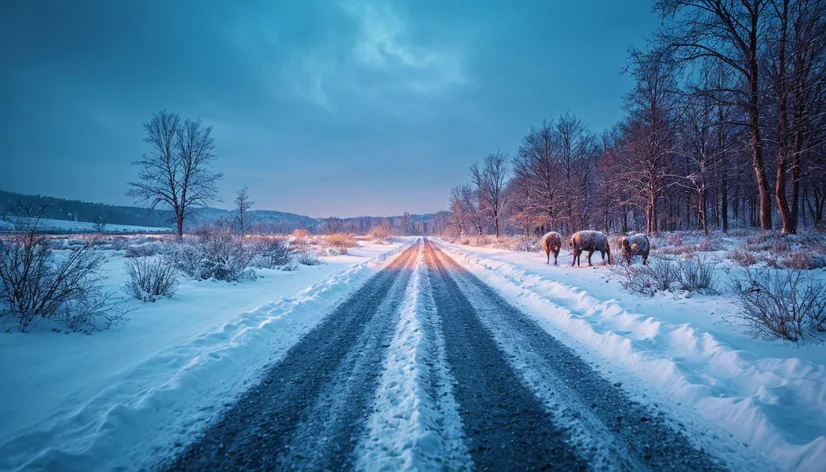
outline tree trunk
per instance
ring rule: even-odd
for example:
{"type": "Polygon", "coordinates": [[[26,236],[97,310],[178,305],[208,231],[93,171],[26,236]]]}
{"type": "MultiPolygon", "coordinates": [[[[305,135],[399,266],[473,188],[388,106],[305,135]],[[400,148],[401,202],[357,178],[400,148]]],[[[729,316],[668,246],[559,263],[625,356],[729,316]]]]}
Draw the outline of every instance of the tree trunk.
{"type": "Polygon", "coordinates": [[[777,111],[778,115],[778,145],[775,190],[775,197],[782,222],[782,233],[795,234],[796,230],[788,203],[786,191],[787,143],[788,139],[787,118],[787,100],[785,48],[788,19],[788,8],[789,0],[784,0],[780,17],[780,34],[778,46],[778,75],[775,86],[778,97],[777,111]]]}
{"type": "MultiPolygon", "coordinates": [[[[725,138],[725,129],[722,124],[718,129],[718,146],[721,151],[720,157],[721,167],[721,200],[720,204],[721,214],[721,227],[724,234],[728,232],[728,168],[725,138]]],[[[722,108],[719,108],[719,117],[721,124],[724,118],[722,108]]]]}
{"type": "Polygon", "coordinates": [[[771,199],[767,176],[763,158],[759,116],[759,90],[757,50],[759,46],[757,41],[758,21],[758,15],[753,14],[751,20],[751,27],[749,35],[749,62],[748,66],[749,74],[748,78],[749,86],[749,126],[751,133],[751,143],[753,162],[759,196],[759,204],[760,226],[763,231],[768,231],[772,229],[771,199]]]}

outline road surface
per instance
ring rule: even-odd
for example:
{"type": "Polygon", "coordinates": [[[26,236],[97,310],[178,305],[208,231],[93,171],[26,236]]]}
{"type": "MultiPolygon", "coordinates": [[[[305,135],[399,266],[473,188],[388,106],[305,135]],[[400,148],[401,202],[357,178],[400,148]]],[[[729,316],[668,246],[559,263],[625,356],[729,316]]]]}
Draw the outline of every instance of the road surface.
{"type": "Polygon", "coordinates": [[[427,240],[417,241],[328,315],[324,321],[302,339],[199,438],[164,467],[170,470],[396,470],[401,468],[425,470],[722,470],[726,466],[698,449],[661,412],[630,400],[620,387],[602,378],[593,368],[427,240]]]}

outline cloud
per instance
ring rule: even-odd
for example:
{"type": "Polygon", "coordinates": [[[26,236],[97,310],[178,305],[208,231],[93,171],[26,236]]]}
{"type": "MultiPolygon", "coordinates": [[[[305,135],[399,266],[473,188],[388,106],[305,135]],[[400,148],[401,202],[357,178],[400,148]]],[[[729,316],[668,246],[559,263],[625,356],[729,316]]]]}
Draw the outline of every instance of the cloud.
{"type": "Polygon", "coordinates": [[[407,20],[403,18],[387,3],[369,3],[365,1],[343,0],[340,6],[352,34],[331,36],[321,45],[309,51],[302,51],[284,66],[289,82],[298,97],[309,101],[330,112],[335,112],[343,106],[341,102],[349,102],[356,98],[361,105],[369,105],[392,114],[406,114],[422,107],[421,99],[437,99],[453,88],[467,83],[461,52],[446,45],[426,45],[416,40],[407,20]]]}

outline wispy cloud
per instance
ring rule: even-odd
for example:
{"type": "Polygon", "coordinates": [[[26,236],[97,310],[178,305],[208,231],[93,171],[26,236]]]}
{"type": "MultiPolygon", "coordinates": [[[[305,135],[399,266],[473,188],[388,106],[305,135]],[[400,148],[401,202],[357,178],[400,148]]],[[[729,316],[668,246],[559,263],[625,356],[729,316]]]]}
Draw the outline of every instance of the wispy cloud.
{"type": "Polygon", "coordinates": [[[460,57],[454,52],[445,50],[429,49],[415,44],[408,34],[405,23],[390,7],[388,3],[372,4],[362,1],[347,1],[342,4],[343,8],[359,26],[360,33],[352,50],[352,55],[356,62],[365,68],[392,73],[398,77],[407,77],[404,83],[411,91],[421,94],[427,94],[437,92],[448,85],[465,83],[460,57]]]}
{"type": "Polygon", "coordinates": [[[285,67],[288,80],[297,96],[312,102],[330,112],[335,112],[342,106],[341,102],[355,98],[363,104],[374,106],[395,114],[401,109],[421,107],[422,99],[435,99],[453,88],[467,83],[461,52],[446,46],[425,45],[415,39],[408,20],[404,18],[387,3],[346,0],[339,3],[345,19],[351,23],[354,34],[341,37],[330,37],[329,43],[310,51],[304,51],[285,67]]]}

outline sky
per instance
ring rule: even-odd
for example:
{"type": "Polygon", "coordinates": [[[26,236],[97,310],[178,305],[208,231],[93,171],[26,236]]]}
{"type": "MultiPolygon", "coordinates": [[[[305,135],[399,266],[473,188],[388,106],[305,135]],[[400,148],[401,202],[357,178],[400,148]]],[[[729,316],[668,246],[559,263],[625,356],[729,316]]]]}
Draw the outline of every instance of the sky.
{"type": "Polygon", "coordinates": [[[597,134],[622,118],[622,96],[631,88],[630,78],[621,74],[630,46],[642,47],[660,23],[649,0],[597,0],[574,2],[553,0],[473,1],[443,0],[282,0],[212,1],[10,0],[0,4],[0,189],[115,204],[134,204],[125,194],[138,169],[131,164],[147,151],[142,125],[161,109],[180,113],[183,118],[199,118],[213,129],[218,155],[216,170],[222,172],[219,207],[230,208],[236,191],[246,184],[257,208],[287,211],[316,217],[381,216],[432,212],[446,207],[450,187],[468,180],[468,167],[495,150],[514,154],[529,127],[571,111],[597,134]]]}

